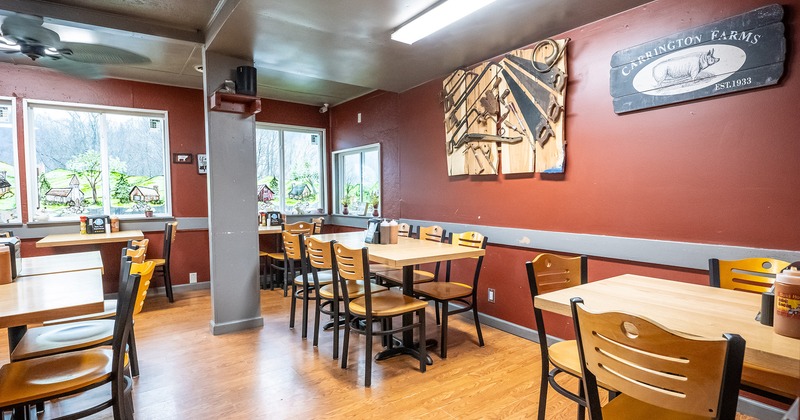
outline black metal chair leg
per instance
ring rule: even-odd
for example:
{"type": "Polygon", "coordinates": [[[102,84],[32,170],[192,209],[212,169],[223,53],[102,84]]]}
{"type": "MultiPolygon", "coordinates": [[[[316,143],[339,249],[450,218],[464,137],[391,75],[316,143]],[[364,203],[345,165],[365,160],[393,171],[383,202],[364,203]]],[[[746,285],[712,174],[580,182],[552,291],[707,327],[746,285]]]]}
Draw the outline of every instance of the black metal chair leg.
{"type": "Polygon", "coordinates": [[[443,360],[447,357],[447,337],[448,319],[449,315],[448,314],[449,310],[447,302],[442,302],[442,311],[441,326],[440,355],[443,360]]]}
{"type": "Polygon", "coordinates": [[[134,377],[139,377],[139,370],[138,357],[135,340],[134,331],[132,327],[128,337],[128,353],[130,360],[131,375],[134,377]]]}
{"type": "Polygon", "coordinates": [[[170,303],[174,303],[174,298],[173,294],[172,285],[170,274],[170,268],[168,264],[164,264],[164,284],[166,291],[167,296],[170,303]]]}
{"type": "Polygon", "coordinates": [[[293,330],[295,323],[296,299],[296,285],[293,284],[292,287],[291,310],[290,308],[290,319],[289,328],[293,330]]]}

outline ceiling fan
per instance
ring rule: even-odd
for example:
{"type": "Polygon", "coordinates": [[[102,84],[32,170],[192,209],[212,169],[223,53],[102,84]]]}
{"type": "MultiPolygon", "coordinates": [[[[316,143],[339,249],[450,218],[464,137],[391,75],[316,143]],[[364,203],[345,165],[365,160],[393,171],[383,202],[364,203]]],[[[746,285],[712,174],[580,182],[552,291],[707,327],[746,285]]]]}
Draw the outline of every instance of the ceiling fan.
{"type": "Polygon", "coordinates": [[[50,29],[43,27],[43,18],[38,16],[15,14],[6,17],[0,26],[0,51],[9,54],[22,54],[44,66],[78,77],[90,79],[102,78],[104,74],[103,65],[138,64],[145,64],[150,62],[149,58],[133,52],[118,48],[104,45],[61,41],[59,34],[50,29]]]}

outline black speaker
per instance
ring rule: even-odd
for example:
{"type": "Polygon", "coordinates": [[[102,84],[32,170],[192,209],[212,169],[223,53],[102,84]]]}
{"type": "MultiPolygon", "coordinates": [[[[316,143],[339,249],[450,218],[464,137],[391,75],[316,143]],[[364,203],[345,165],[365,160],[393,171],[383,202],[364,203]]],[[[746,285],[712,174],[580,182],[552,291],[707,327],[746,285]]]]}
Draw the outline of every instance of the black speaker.
{"type": "Polygon", "coordinates": [[[256,96],[257,92],[257,81],[256,68],[251,66],[237,66],[236,83],[236,93],[239,94],[252,96],[256,96]]]}

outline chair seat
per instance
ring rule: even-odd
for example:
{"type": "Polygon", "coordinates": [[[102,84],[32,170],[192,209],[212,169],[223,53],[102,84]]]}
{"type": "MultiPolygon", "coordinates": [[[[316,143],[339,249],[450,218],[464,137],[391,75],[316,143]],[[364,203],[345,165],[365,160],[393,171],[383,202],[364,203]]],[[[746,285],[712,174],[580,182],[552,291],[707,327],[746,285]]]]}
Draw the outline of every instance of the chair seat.
{"type": "MultiPolygon", "coordinates": [[[[558,368],[562,371],[578,378],[581,378],[581,367],[576,340],[564,340],[553,344],[548,347],[548,352],[549,362],[554,366],[558,368]]],[[[598,383],[601,388],[614,392],[616,390],[603,383],[598,383]]]]}
{"type": "MultiPolygon", "coordinates": [[[[319,271],[318,274],[318,280],[320,285],[326,285],[332,283],[333,279],[331,271],[319,271]]],[[[303,276],[300,275],[294,278],[294,284],[299,285],[297,286],[302,286],[304,282],[303,276]]],[[[313,277],[309,272],[308,279],[309,285],[312,286],[313,284],[313,277]]]]}
{"type": "Polygon", "coordinates": [[[259,250],[259,257],[264,257],[269,256],[269,253],[268,252],[259,250]]]}
{"type": "MultiPolygon", "coordinates": [[[[347,280],[346,283],[348,295],[351,300],[363,296],[365,292],[364,288],[363,281],[359,280],[347,280]]],[[[333,291],[333,284],[329,284],[320,288],[319,295],[321,298],[331,300],[334,298],[333,291]]],[[[388,288],[372,284],[371,289],[372,293],[377,293],[386,291],[388,288]]],[[[340,295],[340,300],[343,299],[340,295]]]]}
{"type": "Polygon", "coordinates": [[[633,398],[627,395],[621,394],[616,397],[602,408],[603,417],[610,419],[637,419],[660,420],[698,420],[703,419],[708,420],[710,417],[696,416],[655,406],[633,398]]]}
{"type": "MultiPolygon", "coordinates": [[[[427,307],[427,302],[404,295],[400,292],[393,290],[388,290],[383,292],[372,295],[372,316],[382,317],[399,315],[421,309],[427,307]]],[[[366,316],[365,297],[363,296],[350,301],[349,308],[352,314],[363,317],[366,316]]]]}
{"type": "Polygon", "coordinates": [[[94,348],[86,350],[15,362],[4,365],[0,369],[0,406],[10,406],[38,399],[43,399],[104,382],[110,378],[112,366],[112,350],[108,348],[94,348]]]}
{"type": "Polygon", "coordinates": [[[104,300],[104,308],[103,312],[94,313],[67,318],[62,318],[54,320],[46,321],[42,324],[46,326],[82,321],[106,319],[113,319],[116,313],[117,303],[117,299],[104,300]]]}
{"type": "Polygon", "coordinates": [[[162,266],[166,264],[166,260],[164,259],[146,259],[145,262],[151,261],[155,263],[155,266],[162,266]]]}
{"type": "MultiPolygon", "coordinates": [[[[392,269],[392,270],[381,272],[375,274],[387,280],[400,284],[402,284],[403,280],[403,271],[400,269],[392,269]]],[[[422,270],[414,270],[413,279],[414,284],[417,284],[431,282],[434,280],[434,276],[432,273],[422,270]]]]}
{"type": "Polygon", "coordinates": [[[414,293],[437,300],[449,300],[466,297],[472,295],[472,287],[461,283],[453,282],[430,282],[419,284],[414,286],[414,293]]]}
{"type": "Polygon", "coordinates": [[[11,361],[17,361],[80,349],[103,344],[110,341],[113,335],[114,319],[100,319],[87,321],[30,328],[26,332],[10,356],[11,361]]]}
{"type": "Polygon", "coordinates": [[[283,260],[284,258],[284,253],[274,252],[265,252],[266,256],[272,259],[277,260],[283,260]]]}

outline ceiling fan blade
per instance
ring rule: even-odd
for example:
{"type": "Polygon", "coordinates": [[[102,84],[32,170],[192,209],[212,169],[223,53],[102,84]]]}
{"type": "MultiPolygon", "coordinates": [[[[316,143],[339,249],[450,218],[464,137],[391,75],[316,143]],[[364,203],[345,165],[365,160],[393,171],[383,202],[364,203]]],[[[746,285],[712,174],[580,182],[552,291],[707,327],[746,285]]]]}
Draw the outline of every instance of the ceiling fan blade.
{"type": "Polygon", "coordinates": [[[59,48],[61,44],[59,35],[55,32],[49,29],[42,27],[43,18],[36,16],[16,14],[7,16],[0,27],[0,30],[4,37],[15,41],[43,45],[50,47],[59,48]]]}
{"type": "Polygon", "coordinates": [[[114,47],[94,44],[67,42],[63,42],[60,52],[63,57],[76,62],[98,64],[143,64],[150,63],[150,59],[142,55],[126,50],[114,47]]]}
{"type": "Polygon", "coordinates": [[[83,79],[102,79],[105,75],[102,66],[89,63],[82,63],[61,58],[61,59],[49,59],[42,59],[37,61],[40,65],[83,79]]]}

